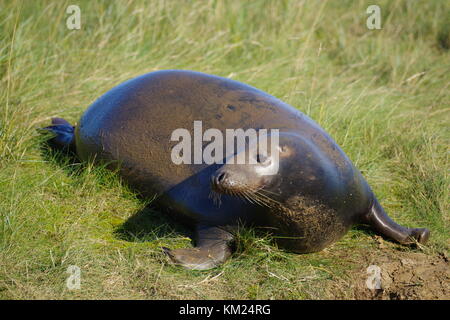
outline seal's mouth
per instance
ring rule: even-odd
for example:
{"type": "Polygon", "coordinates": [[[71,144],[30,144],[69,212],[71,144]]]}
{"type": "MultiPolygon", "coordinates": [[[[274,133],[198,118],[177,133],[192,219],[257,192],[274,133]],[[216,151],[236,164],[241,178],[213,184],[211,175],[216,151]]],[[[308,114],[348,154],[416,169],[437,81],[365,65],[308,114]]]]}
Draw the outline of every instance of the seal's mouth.
{"type": "Polygon", "coordinates": [[[211,197],[215,203],[221,203],[220,196],[224,194],[236,197],[253,204],[268,207],[272,207],[279,202],[276,202],[270,195],[266,194],[270,192],[264,189],[264,185],[257,187],[253,187],[233,179],[231,177],[227,172],[220,171],[211,177],[211,197]]]}

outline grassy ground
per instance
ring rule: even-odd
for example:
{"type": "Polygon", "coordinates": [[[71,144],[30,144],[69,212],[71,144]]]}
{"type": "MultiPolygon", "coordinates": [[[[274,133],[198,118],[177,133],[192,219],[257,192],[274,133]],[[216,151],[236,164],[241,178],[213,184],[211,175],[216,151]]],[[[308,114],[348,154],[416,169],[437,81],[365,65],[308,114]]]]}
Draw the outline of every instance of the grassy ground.
{"type": "MultiPolygon", "coordinates": [[[[419,256],[428,262],[443,256],[439,263],[448,263],[449,235],[449,138],[450,10],[448,1],[375,1],[381,6],[382,30],[367,30],[366,9],[373,1],[98,1],[8,1],[0,0],[0,299],[30,298],[144,298],[148,299],[175,298],[235,298],[252,299],[359,298],[357,287],[364,285],[367,267],[385,256],[392,260],[419,256]],[[208,272],[191,272],[168,264],[159,246],[180,247],[192,245],[184,229],[147,207],[121,184],[115,176],[102,169],[71,164],[63,155],[48,154],[40,149],[42,139],[35,129],[47,125],[52,116],[62,116],[74,122],[97,97],[120,82],[140,74],[161,69],[190,69],[232,78],[257,87],[291,104],[310,116],[329,132],[363,173],[385,208],[396,221],[407,226],[427,227],[433,231],[429,245],[421,248],[407,248],[381,240],[365,228],[355,228],[340,241],[318,254],[296,255],[277,249],[269,239],[256,236],[252,230],[244,230],[239,236],[237,253],[224,266],[208,272]],[[82,30],[67,30],[65,21],[68,4],[77,4],[81,7],[82,30]],[[65,286],[69,264],[81,267],[81,290],[70,290],[65,286]]],[[[434,298],[450,297],[448,291],[437,290],[434,298]]],[[[445,281],[443,274],[431,281],[445,281]]],[[[428,297],[419,294],[411,298],[428,297]]]]}

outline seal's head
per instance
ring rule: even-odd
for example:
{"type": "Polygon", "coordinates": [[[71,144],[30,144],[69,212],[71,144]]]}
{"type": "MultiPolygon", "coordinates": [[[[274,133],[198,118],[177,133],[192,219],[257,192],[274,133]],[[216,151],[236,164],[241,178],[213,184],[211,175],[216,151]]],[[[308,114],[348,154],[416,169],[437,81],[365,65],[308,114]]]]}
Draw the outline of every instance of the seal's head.
{"type": "Polygon", "coordinates": [[[295,186],[298,182],[298,173],[294,173],[306,170],[300,167],[305,162],[299,161],[299,158],[309,146],[307,146],[302,138],[296,134],[290,133],[279,133],[275,140],[273,134],[267,137],[270,137],[264,147],[264,141],[256,143],[250,143],[246,149],[228,158],[225,164],[214,173],[211,178],[211,182],[212,190],[220,194],[226,194],[238,197],[260,205],[268,206],[285,198],[289,192],[289,196],[296,190],[295,186]]]}
{"type": "Polygon", "coordinates": [[[342,222],[337,212],[332,206],[332,202],[339,198],[338,194],[341,189],[342,181],[336,173],[336,166],[316,144],[309,138],[302,137],[297,134],[284,132],[279,134],[279,142],[273,147],[267,148],[270,152],[261,152],[258,146],[248,147],[248,152],[247,162],[243,164],[236,164],[236,159],[243,156],[240,152],[226,161],[228,162],[217,170],[211,177],[211,184],[212,190],[219,194],[225,194],[236,197],[260,207],[258,213],[270,222],[271,228],[276,229],[277,240],[283,247],[296,252],[311,252],[320,250],[343,235],[348,229],[351,224],[342,222]],[[250,159],[255,160],[251,164],[250,159]]]}

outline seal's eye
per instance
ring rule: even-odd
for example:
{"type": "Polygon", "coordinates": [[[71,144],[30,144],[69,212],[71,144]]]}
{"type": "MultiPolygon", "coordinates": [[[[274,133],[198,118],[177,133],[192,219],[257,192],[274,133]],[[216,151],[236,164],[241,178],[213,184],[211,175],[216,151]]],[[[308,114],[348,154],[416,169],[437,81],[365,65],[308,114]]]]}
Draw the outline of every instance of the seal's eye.
{"type": "Polygon", "coordinates": [[[282,153],[284,153],[288,151],[288,147],[284,145],[282,146],[281,146],[277,149],[282,153]]]}
{"type": "Polygon", "coordinates": [[[293,154],[293,150],[288,146],[284,145],[278,147],[279,153],[281,157],[288,157],[292,155],[293,154]]]}

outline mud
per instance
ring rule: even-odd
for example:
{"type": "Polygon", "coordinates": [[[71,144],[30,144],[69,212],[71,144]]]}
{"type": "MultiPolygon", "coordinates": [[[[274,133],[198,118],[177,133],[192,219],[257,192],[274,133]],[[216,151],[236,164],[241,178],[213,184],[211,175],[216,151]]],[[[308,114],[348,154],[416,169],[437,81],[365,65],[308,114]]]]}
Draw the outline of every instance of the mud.
{"type": "Polygon", "coordinates": [[[354,271],[355,278],[354,299],[400,300],[422,299],[426,300],[445,299],[450,299],[450,265],[448,256],[442,253],[434,255],[428,255],[421,252],[408,252],[394,251],[387,249],[382,249],[377,252],[370,252],[365,257],[361,255],[361,268],[354,271]],[[366,283],[368,278],[375,273],[366,270],[371,265],[378,266],[381,274],[380,288],[369,289],[366,283]]]}

